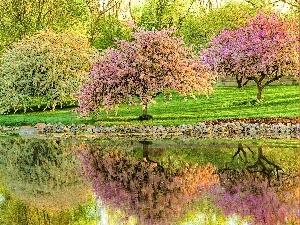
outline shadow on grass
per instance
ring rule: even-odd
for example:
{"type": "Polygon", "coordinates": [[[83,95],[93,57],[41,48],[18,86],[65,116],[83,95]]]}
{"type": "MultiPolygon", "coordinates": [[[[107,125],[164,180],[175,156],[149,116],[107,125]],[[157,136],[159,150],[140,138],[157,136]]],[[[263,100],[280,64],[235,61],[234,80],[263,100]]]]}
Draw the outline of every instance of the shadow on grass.
{"type": "Polygon", "coordinates": [[[188,121],[197,119],[197,121],[204,121],[204,118],[201,117],[196,115],[186,116],[181,115],[175,116],[157,116],[153,115],[152,119],[146,120],[140,120],[139,117],[117,117],[99,118],[97,119],[93,118],[93,121],[95,121],[97,125],[101,125],[101,123],[106,124],[114,124],[117,122],[122,124],[123,123],[128,123],[144,125],[151,124],[155,125],[156,123],[165,122],[163,123],[170,122],[174,123],[174,125],[177,125],[185,123],[185,121],[188,121]]]}

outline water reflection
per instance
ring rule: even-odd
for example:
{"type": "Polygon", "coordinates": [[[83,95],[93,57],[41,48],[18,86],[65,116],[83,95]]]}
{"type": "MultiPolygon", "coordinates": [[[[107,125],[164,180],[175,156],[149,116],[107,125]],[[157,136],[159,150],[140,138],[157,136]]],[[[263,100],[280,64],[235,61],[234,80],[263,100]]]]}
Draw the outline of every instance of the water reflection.
{"type": "Polygon", "coordinates": [[[207,158],[207,148],[195,144],[195,150],[189,146],[186,150],[181,146],[178,151],[174,151],[174,146],[154,144],[142,140],[139,153],[118,146],[113,149],[104,145],[91,146],[83,146],[80,151],[81,158],[84,168],[84,173],[92,183],[94,191],[102,204],[115,208],[122,209],[126,216],[135,215],[138,219],[138,224],[184,224],[184,220],[178,219],[185,216],[188,211],[194,211],[193,217],[198,217],[196,224],[228,224],[235,220],[237,225],[247,221],[251,224],[292,224],[299,219],[297,212],[299,208],[299,183],[298,179],[299,163],[298,149],[288,151],[282,149],[281,153],[275,153],[281,148],[266,148],[264,152],[262,145],[253,147],[239,143],[223,152],[210,145],[206,146],[215,154],[220,154],[224,158],[218,161],[215,157],[207,158]],[[208,217],[198,216],[208,213],[201,208],[199,212],[196,205],[204,201],[214,209],[208,217]],[[201,166],[190,162],[200,155],[204,157],[197,158],[201,166]],[[210,162],[215,161],[214,167],[210,162]],[[227,220],[222,216],[227,216],[227,220]]]}
{"type": "Polygon", "coordinates": [[[182,167],[177,169],[169,165],[164,165],[149,159],[148,150],[148,144],[143,142],[143,158],[136,158],[128,152],[121,151],[117,149],[113,151],[105,149],[100,146],[84,146],[81,150],[81,157],[84,168],[84,172],[93,183],[93,187],[98,199],[115,208],[121,208],[128,215],[135,215],[138,219],[146,224],[168,224],[173,220],[181,216],[185,211],[186,203],[193,201],[199,201],[209,188],[218,182],[218,177],[215,173],[215,169],[211,164],[201,167],[196,164],[192,165],[186,164],[182,167]]]}
{"type": "Polygon", "coordinates": [[[256,145],[242,142],[223,142],[166,140],[162,141],[123,141],[101,140],[86,141],[72,140],[48,140],[9,138],[1,138],[0,143],[0,224],[33,224],[71,224],[107,224],[111,225],[120,224],[206,224],[300,224],[298,212],[300,208],[300,190],[299,185],[300,165],[298,145],[288,148],[281,146],[256,145]]]}
{"type": "Polygon", "coordinates": [[[88,203],[93,204],[89,198],[93,192],[84,190],[88,190],[82,180],[79,173],[76,172],[79,166],[76,156],[67,151],[71,146],[58,140],[17,139],[19,138],[0,140],[0,192],[4,200],[1,205],[0,210],[1,214],[0,219],[0,224],[73,224],[69,221],[75,221],[88,213],[86,207],[88,203]]]}
{"type": "Polygon", "coordinates": [[[256,150],[248,146],[246,148],[239,142],[237,150],[234,154],[231,161],[219,172],[220,178],[220,186],[214,190],[214,194],[218,197],[214,197],[214,203],[224,211],[226,215],[238,214],[245,218],[251,217],[255,224],[268,224],[266,225],[293,223],[293,221],[299,220],[298,214],[299,206],[299,170],[290,170],[288,174],[279,163],[270,159],[264,154],[262,146],[258,146],[256,150]],[[229,167],[237,163],[244,163],[244,169],[233,169],[229,167]]]}

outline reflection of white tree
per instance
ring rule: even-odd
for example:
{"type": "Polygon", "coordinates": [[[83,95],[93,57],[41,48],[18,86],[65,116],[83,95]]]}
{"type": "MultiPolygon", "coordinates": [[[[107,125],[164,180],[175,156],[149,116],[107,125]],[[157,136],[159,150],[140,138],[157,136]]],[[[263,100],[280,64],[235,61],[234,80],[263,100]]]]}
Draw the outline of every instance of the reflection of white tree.
{"type": "Polygon", "coordinates": [[[26,202],[31,205],[58,211],[76,206],[84,202],[91,193],[87,189],[85,185],[76,171],[79,166],[76,157],[66,150],[67,146],[65,143],[56,140],[18,139],[10,139],[0,143],[0,164],[2,164],[1,172],[3,176],[3,180],[7,190],[13,197],[26,202]],[[85,193],[81,190],[87,190],[85,193]]]}
{"type": "Polygon", "coordinates": [[[16,199],[4,190],[0,190],[0,193],[2,193],[5,199],[0,206],[0,225],[22,225],[20,224],[28,225],[54,225],[77,224],[80,222],[85,225],[92,224],[96,220],[96,216],[91,215],[91,207],[95,201],[90,201],[79,205],[73,208],[59,211],[53,211],[50,209],[41,208],[30,205],[27,202],[16,199]]]}

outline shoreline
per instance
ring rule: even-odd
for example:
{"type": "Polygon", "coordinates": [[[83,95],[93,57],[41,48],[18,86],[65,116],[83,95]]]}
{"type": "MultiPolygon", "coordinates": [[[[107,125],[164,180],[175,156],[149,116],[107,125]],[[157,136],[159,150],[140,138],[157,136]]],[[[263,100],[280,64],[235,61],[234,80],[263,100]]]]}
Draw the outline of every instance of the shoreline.
{"type": "Polygon", "coordinates": [[[262,119],[252,118],[250,119],[224,119],[201,122],[194,124],[182,124],[178,126],[146,125],[115,125],[111,126],[91,125],[81,124],[77,125],[51,124],[39,123],[34,126],[22,126],[18,127],[10,126],[0,126],[0,135],[18,135],[21,137],[77,137],[87,137],[92,139],[99,138],[126,138],[153,139],[176,138],[197,138],[204,139],[208,138],[213,139],[300,139],[300,118],[264,118],[262,119]]]}

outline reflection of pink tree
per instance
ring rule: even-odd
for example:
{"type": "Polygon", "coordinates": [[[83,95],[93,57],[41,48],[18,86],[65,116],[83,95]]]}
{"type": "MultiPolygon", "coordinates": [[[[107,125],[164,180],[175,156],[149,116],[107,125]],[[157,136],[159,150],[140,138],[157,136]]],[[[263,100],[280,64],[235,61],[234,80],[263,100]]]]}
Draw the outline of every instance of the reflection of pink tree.
{"type": "Polygon", "coordinates": [[[233,156],[231,162],[227,163],[226,164],[226,168],[222,169],[225,170],[229,170],[228,165],[236,160],[238,160],[244,163],[246,167],[246,169],[250,172],[258,172],[263,174],[269,178],[270,181],[274,177],[278,180],[280,180],[285,174],[283,169],[277,164],[268,159],[268,158],[264,153],[263,155],[263,150],[261,146],[258,147],[257,152],[257,157],[254,150],[252,150],[249,146],[245,146],[248,148],[246,150],[243,145],[240,143],[238,144],[238,148],[237,150],[233,156]],[[256,161],[252,164],[250,166],[249,156],[250,155],[246,153],[251,153],[250,158],[251,156],[252,161],[255,157],[256,161]]]}
{"type": "Polygon", "coordinates": [[[237,213],[243,217],[250,216],[252,217],[256,224],[283,224],[289,220],[294,220],[297,216],[297,198],[293,190],[296,182],[290,180],[291,183],[288,188],[282,188],[275,186],[277,185],[270,186],[270,183],[276,184],[274,182],[270,182],[269,178],[263,174],[250,172],[246,170],[242,171],[226,171],[220,175],[221,184],[221,188],[214,193],[221,198],[214,198],[216,205],[223,209],[226,215],[237,213]]]}
{"type": "Polygon", "coordinates": [[[85,174],[92,182],[95,193],[103,202],[111,206],[121,208],[129,215],[137,215],[140,221],[149,224],[169,224],[173,218],[178,218],[185,210],[186,203],[193,201],[199,200],[210,186],[218,182],[218,177],[214,174],[215,168],[209,164],[205,167],[201,167],[197,165],[191,166],[187,165],[183,168],[177,169],[161,166],[156,163],[145,158],[142,160],[137,159],[127,154],[116,151],[112,152],[105,152],[100,149],[91,150],[85,147],[80,151],[85,174]]]}
{"type": "Polygon", "coordinates": [[[264,154],[261,145],[257,149],[257,154],[255,154],[256,151],[248,146],[246,148],[239,142],[237,150],[233,156],[231,162],[227,163],[225,168],[220,172],[220,178],[221,186],[220,190],[216,190],[216,195],[221,196],[221,198],[215,198],[216,205],[222,208],[227,215],[230,214],[236,213],[242,216],[242,217],[251,216],[255,222],[255,224],[283,224],[288,220],[295,220],[297,216],[297,199],[299,199],[299,192],[297,188],[299,183],[298,178],[298,174],[286,174],[282,168],[275,162],[271,160],[264,154]],[[234,166],[234,160],[243,161],[245,169],[239,171],[231,169],[229,165],[233,163],[234,166]]]}

